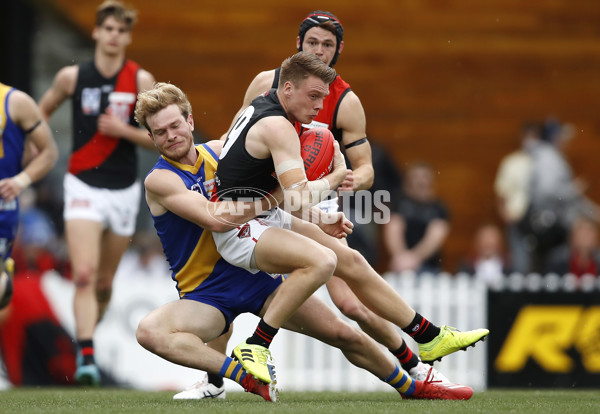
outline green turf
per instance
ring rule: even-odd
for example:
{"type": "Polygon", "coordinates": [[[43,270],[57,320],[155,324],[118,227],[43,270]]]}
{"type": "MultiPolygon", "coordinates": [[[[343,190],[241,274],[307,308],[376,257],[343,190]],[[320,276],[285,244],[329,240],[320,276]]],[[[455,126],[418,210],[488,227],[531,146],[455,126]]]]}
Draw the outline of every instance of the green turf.
{"type": "Polygon", "coordinates": [[[404,401],[394,392],[360,393],[330,392],[313,393],[309,392],[281,392],[281,403],[273,404],[264,402],[257,396],[240,392],[229,393],[226,400],[208,401],[172,401],[173,392],[147,392],[117,389],[86,389],[22,388],[0,392],[0,414],[23,413],[65,414],[114,413],[188,413],[261,414],[276,413],[280,414],[295,413],[309,414],[322,413],[342,414],[351,413],[371,414],[378,413],[404,413],[417,414],[421,413],[444,414],[485,413],[523,413],[527,414],[572,413],[583,414],[600,412],[600,390],[588,391],[562,390],[526,390],[510,391],[498,390],[476,393],[470,401],[404,401]]]}

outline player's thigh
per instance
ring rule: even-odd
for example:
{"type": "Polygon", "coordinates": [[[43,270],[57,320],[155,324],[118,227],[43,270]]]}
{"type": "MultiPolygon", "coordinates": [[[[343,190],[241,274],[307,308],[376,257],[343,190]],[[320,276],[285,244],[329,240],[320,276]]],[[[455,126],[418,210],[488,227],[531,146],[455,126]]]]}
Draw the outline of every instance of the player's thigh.
{"type": "Polygon", "coordinates": [[[272,227],[264,231],[257,243],[254,252],[257,267],[264,271],[271,273],[289,273],[297,269],[320,265],[321,263],[330,262],[332,259],[332,252],[316,242],[308,238],[289,230],[272,227]]]}
{"type": "Polygon", "coordinates": [[[218,309],[212,306],[198,301],[182,299],[164,305],[156,309],[146,316],[140,323],[140,329],[148,330],[163,334],[182,333],[189,333],[198,337],[207,342],[221,335],[226,325],[225,317],[218,309]]]}
{"type": "Polygon", "coordinates": [[[349,248],[345,239],[337,239],[323,232],[317,225],[295,218],[292,221],[292,231],[310,239],[334,251],[340,260],[343,257],[351,257],[353,250],[349,248]]]}

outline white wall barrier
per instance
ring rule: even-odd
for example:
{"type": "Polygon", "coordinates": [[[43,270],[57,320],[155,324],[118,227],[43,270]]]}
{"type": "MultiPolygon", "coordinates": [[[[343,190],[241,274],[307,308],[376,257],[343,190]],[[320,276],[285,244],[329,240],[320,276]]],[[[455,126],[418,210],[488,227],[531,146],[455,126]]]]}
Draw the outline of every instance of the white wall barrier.
{"type": "MultiPolygon", "coordinates": [[[[175,288],[165,268],[160,266],[153,274],[141,271],[134,264],[134,257],[125,257],[116,276],[111,304],[95,335],[96,358],[101,368],[109,372],[119,381],[135,388],[148,390],[181,389],[200,379],[203,373],[167,362],[143,349],[135,340],[135,331],[139,320],[153,309],[167,302],[177,299],[175,288]]],[[[277,336],[271,348],[277,367],[279,386],[282,391],[325,390],[370,391],[392,389],[371,374],[350,364],[339,351],[310,338],[282,330],[277,336]]],[[[385,278],[416,310],[438,325],[445,324],[465,330],[486,326],[486,286],[465,276],[452,277],[444,273],[436,277],[427,275],[419,277],[388,274],[385,278]]],[[[435,366],[453,381],[469,385],[478,391],[486,388],[486,344],[482,343],[473,348],[447,357],[435,366]]],[[[73,336],[74,324],[72,312],[73,285],[52,272],[44,276],[43,286],[59,318],[69,333],[73,336]]],[[[234,333],[228,351],[251,334],[257,325],[258,317],[246,314],[236,319],[234,333]]],[[[316,294],[333,307],[326,291],[323,287],[316,294]]],[[[230,381],[226,381],[228,391],[242,391],[238,385],[230,381]]],[[[408,339],[411,348],[416,351],[415,343],[408,339]]]]}

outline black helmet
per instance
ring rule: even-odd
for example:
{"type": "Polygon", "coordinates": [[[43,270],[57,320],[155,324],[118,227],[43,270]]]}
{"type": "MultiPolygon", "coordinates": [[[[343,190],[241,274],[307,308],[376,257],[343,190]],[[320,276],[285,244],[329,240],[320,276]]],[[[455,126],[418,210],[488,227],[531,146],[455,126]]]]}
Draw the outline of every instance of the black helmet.
{"type": "Polygon", "coordinates": [[[335,28],[335,33],[337,41],[336,50],[330,65],[332,68],[337,61],[339,54],[339,47],[343,39],[343,28],[341,23],[336,16],[329,12],[317,10],[310,13],[308,15],[302,22],[300,26],[298,35],[300,40],[300,46],[297,50],[302,51],[302,45],[306,32],[311,28],[319,25],[324,22],[328,21],[334,24],[335,28]]]}

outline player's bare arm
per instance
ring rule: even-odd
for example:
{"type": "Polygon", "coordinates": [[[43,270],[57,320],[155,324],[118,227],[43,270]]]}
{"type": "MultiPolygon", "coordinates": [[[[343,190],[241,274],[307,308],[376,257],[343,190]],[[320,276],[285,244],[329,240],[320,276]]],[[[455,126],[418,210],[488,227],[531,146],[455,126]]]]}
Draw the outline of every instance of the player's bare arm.
{"type": "Polygon", "coordinates": [[[47,123],[43,120],[40,112],[34,100],[28,95],[16,89],[10,96],[8,107],[8,111],[17,126],[24,131],[28,131],[25,143],[26,147],[32,145],[35,149],[35,155],[20,173],[13,177],[2,180],[0,180],[0,195],[4,200],[9,201],[15,198],[26,188],[32,183],[37,181],[47,174],[54,166],[58,158],[58,150],[47,123]]]}
{"type": "Polygon", "coordinates": [[[364,109],[357,95],[350,91],[341,101],[337,119],[337,127],[342,130],[342,143],[346,148],[345,152],[352,166],[352,170],[342,184],[341,191],[355,191],[368,189],[372,186],[374,177],[374,172],[372,164],[372,159],[371,148],[368,141],[364,142],[359,141],[366,137],[366,118],[364,109]]]}
{"type": "Polygon", "coordinates": [[[167,210],[210,231],[219,232],[228,230],[248,221],[276,204],[279,200],[274,196],[261,200],[258,204],[247,202],[231,202],[225,209],[222,202],[209,202],[204,195],[195,191],[189,190],[177,175],[171,171],[160,169],[155,169],[147,176],[144,183],[146,190],[146,200],[152,214],[156,216],[164,214],[167,210]]]}
{"type": "Polygon", "coordinates": [[[246,149],[254,158],[266,158],[270,155],[273,159],[278,179],[286,197],[287,206],[304,212],[319,202],[331,189],[335,188],[342,182],[346,175],[346,169],[338,146],[336,152],[333,171],[322,179],[309,182],[304,171],[304,165],[300,153],[300,146],[298,136],[292,124],[283,117],[267,117],[257,122],[249,131],[246,142],[246,149]]]}
{"type": "MultiPolygon", "coordinates": [[[[98,131],[106,135],[127,139],[135,144],[145,148],[154,150],[155,148],[154,143],[149,139],[145,130],[131,125],[122,121],[117,117],[109,113],[105,113],[100,115],[98,119],[98,131]]],[[[147,71],[140,69],[138,72],[137,86],[140,91],[151,89],[154,83],[154,76],[147,71]]]]}
{"type": "Polygon", "coordinates": [[[64,101],[72,96],[74,92],[79,69],[75,64],[71,66],[67,66],[58,71],[54,78],[52,85],[43,95],[39,102],[39,107],[43,118],[47,123],[54,112],[64,101]]]}

